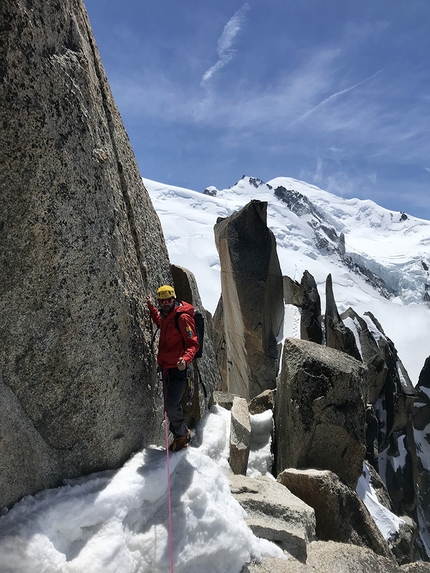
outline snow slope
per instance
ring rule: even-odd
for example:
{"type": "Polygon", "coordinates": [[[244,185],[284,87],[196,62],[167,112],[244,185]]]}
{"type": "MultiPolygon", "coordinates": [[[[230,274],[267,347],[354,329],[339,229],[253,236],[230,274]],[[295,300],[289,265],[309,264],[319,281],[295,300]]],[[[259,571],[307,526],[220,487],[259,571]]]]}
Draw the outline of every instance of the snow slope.
{"type": "MultiPolygon", "coordinates": [[[[24,498],[0,519],[0,572],[8,573],[170,573],[170,566],[166,452],[159,448],[149,447],[136,454],[118,471],[108,471],[69,481],[67,485],[24,498]]],[[[215,405],[197,426],[190,449],[170,455],[173,564],[175,573],[240,573],[244,564],[253,559],[259,561],[263,556],[286,558],[278,546],[255,536],[245,523],[245,512],[231,495],[227,476],[231,471],[228,465],[230,425],[230,412],[215,405]]],[[[271,465],[270,443],[273,420],[270,411],[250,417],[253,436],[247,476],[270,475],[271,465]]],[[[356,488],[386,539],[398,530],[401,520],[379,504],[365,470],[356,488]]]]}
{"type": "MultiPolygon", "coordinates": [[[[120,470],[104,472],[69,482],[66,486],[45,491],[35,496],[27,496],[0,519],[0,572],[6,573],[169,573],[170,569],[166,452],[153,446],[136,454],[120,470]]],[[[190,448],[170,455],[174,572],[182,573],[239,573],[245,563],[263,556],[285,557],[276,545],[255,536],[245,523],[245,513],[229,492],[228,469],[230,413],[215,405],[198,426],[190,448]]],[[[254,422],[255,440],[264,444],[259,457],[257,449],[253,454],[253,475],[261,475],[256,468],[267,468],[267,447],[271,429],[264,420],[254,422]]]]}

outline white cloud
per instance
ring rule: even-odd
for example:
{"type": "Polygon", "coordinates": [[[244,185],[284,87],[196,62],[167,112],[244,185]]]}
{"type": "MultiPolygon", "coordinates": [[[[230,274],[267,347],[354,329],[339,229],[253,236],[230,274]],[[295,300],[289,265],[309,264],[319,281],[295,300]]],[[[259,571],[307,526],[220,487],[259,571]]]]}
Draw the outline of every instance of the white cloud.
{"type": "Polygon", "coordinates": [[[120,107],[134,117],[161,121],[162,125],[177,124],[215,129],[223,146],[245,150],[263,145],[267,153],[279,154],[291,151],[324,160],[358,160],[363,157],[378,164],[401,163],[425,164],[430,152],[430,141],[428,137],[428,100],[422,97],[425,74],[417,74],[415,68],[398,76],[396,65],[386,67],[359,81],[354,80],[360,72],[359,66],[351,68],[352,55],[344,37],[339,43],[317,48],[312,52],[302,53],[278,69],[277,75],[269,83],[258,81],[258,74],[250,74],[248,68],[242,66],[237,73],[237,80],[226,86],[214,81],[217,72],[235,58],[234,45],[243,26],[250,5],[244,4],[226,24],[218,41],[218,61],[202,74],[197,62],[193,68],[196,74],[185,81],[177,81],[177,77],[160,67],[145,67],[132,78],[121,78],[113,84],[115,95],[120,107]]]}
{"type": "Polygon", "coordinates": [[[217,62],[207,70],[203,74],[201,83],[202,87],[207,87],[208,82],[210,81],[214,74],[231,61],[235,53],[232,47],[235,39],[242,27],[244,20],[246,11],[250,8],[249,4],[245,3],[230,19],[224,27],[223,32],[218,41],[218,47],[217,51],[219,58],[217,62]]]}

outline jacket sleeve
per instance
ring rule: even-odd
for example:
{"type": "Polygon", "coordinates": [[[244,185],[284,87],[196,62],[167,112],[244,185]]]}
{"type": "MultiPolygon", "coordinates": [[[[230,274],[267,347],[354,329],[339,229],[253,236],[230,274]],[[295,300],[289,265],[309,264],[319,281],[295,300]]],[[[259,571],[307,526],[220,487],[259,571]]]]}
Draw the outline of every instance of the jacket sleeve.
{"type": "Polygon", "coordinates": [[[194,319],[189,315],[184,313],[179,316],[178,323],[183,338],[184,344],[184,350],[183,357],[186,363],[189,364],[193,361],[194,357],[198,350],[200,346],[198,340],[195,323],[194,319]]]}
{"type": "Polygon", "coordinates": [[[151,303],[148,302],[148,306],[150,313],[151,318],[155,324],[159,327],[161,326],[161,321],[162,321],[159,310],[151,303]]]}

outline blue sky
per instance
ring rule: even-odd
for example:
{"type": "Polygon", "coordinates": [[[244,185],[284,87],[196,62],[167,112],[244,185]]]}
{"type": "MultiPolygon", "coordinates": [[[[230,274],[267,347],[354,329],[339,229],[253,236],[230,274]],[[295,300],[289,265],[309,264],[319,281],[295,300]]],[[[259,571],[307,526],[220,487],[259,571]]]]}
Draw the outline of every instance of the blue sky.
{"type": "Polygon", "coordinates": [[[346,198],[370,199],[387,208],[430,219],[430,0],[421,0],[201,0],[86,0],[86,7],[107,74],[143,177],[199,191],[213,185],[220,189],[231,186],[245,174],[267,181],[279,175],[301,179],[346,198]]]}

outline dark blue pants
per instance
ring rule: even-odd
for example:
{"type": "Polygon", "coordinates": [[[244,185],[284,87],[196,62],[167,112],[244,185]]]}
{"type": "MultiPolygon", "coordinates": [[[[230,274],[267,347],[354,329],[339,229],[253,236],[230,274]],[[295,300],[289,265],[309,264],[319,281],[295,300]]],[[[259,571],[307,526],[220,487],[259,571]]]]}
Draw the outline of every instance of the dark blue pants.
{"type": "Polygon", "coordinates": [[[175,437],[184,436],[189,432],[185,422],[183,410],[181,403],[182,398],[187,386],[187,368],[182,371],[176,368],[164,370],[163,373],[164,399],[165,411],[169,420],[169,428],[175,437]]]}

